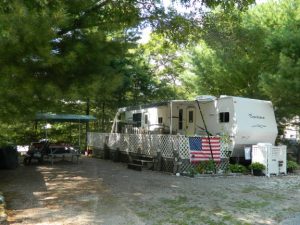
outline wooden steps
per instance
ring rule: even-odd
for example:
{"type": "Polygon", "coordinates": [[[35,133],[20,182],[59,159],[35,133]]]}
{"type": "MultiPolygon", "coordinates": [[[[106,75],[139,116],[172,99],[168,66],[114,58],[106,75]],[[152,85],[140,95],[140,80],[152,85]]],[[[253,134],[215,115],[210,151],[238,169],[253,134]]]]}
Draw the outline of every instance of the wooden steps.
{"type": "Polygon", "coordinates": [[[134,170],[141,171],[143,167],[144,168],[151,169],[153,170],[154,166],[154,160],[153,158],[145,157],[137,157],[139,158],[135,158],[131,160],[133,162],[129,163],[128,164],[128,169],[132,169],[134,170]]]}
{"type": "Polygon", "coordinates": [[[128,169],[134,169],[132,170],[142,171],[142,168],[143,166],[139,164],[132,163],[128,163],[128,169]]]}

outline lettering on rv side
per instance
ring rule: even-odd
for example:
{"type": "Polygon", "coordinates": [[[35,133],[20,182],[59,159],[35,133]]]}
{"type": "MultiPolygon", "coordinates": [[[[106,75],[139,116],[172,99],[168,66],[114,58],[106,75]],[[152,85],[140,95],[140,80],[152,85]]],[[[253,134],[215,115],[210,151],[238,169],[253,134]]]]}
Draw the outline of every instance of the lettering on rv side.
{"type": "Polygon", "coordinates": [[[265,119],[265,117],[263,116],[258,115],[254,115],[251,113],[248,114],[250,118],[255,119],[265,119]]]}
{"type": "Polygon", "coordinates": [[[258,124],[251,126],[254,127],[263,128],[268,127],[266,125],[258,124]]]}

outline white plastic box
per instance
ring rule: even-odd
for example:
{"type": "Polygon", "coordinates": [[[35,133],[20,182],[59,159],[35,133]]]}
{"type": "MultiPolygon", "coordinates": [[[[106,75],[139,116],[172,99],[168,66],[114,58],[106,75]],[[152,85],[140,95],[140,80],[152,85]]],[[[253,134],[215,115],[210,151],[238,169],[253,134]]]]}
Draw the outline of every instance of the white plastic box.
{"type": "Polygon", "coordinates": [[[286,146],[282,145],[283,146],[273,146],[272,144],[266,143],[260,143],[252,146],[252,163],[254,162],[258,162],[264,164],[266,168],[264,172],[266,176],[284,174],[288,173],[287,172],[287,167],[286,163],[287,161],[286,146]]]}

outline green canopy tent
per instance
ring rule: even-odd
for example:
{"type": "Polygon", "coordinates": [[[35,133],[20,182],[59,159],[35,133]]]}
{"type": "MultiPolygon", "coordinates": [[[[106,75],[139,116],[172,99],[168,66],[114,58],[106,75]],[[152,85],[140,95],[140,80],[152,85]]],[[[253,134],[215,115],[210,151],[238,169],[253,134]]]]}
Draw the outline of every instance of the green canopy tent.
{"type": "Polygon", "coordinates": [[[74,122],[79,123],[79,137],[78,139],[79,147],[80,149],[81,141],[81,123],[88,123],[88,122],[96,120],[96,117],[90,115],[86,115],[68,114],[62,114],[44,113],[37,113],[35,117],[35,121],[46,121],[46,123],[49,122],[74,122]]]}

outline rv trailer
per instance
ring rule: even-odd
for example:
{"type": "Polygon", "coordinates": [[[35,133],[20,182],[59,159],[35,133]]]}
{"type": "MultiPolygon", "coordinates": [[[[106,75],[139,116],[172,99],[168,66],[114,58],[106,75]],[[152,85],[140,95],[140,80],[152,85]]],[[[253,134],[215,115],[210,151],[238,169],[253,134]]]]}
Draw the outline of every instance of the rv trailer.
{"type": "Polygon", "coordinates": [[[272,103],[268,101],[247,98],[228,96],[221,96],[218,98],[211,96],[199,96],[196,100],[192,101],[186,100],[175,100],[153,104],[121,108],[117,112],[113,125],[112,132],[117,133],[175,134],[179,134],[188,136],[229,135],[233,149],[231,157],[244,157],[244,148],[259,143],[270,143],[274,145],[278,131],[273,108],[272,103]]]}

